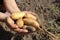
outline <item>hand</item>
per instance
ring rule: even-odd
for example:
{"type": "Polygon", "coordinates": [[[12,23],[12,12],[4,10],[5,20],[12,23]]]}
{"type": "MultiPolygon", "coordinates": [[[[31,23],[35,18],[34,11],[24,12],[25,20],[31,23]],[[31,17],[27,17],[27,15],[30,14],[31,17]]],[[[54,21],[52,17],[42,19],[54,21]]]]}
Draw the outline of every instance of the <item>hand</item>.
{"type": "MultiPolygon", "coordinates": [[[[14,22],[10,17],[7,17],[7,22],[10,26],[10,28],[19,33],[23,33],[22,32],[24,33],[29,31],[25,29],[20,29],[14,22]]],[[[21,11],[27,14],[32,14],[30,15],[36,16],[36,13],[28,11],[21,11]]],[[[10,13],[6,13],[6,14],[10,16],[10,13]]],[[[33,18],[35,18],[34,16],[33,18]]]]}
{"type": "Polygon", "coordinates": [[[14,21],[9,17],[10,15],[10,13],[6,12],[7,15],[9,15],[6,20],[8,25],[9,25],[12,30],[17,32],[20,33],[22,33],[20,32],[24,33],[29,31],[25,29],[20,29],[15,23],[14,25],[14,21]]]}

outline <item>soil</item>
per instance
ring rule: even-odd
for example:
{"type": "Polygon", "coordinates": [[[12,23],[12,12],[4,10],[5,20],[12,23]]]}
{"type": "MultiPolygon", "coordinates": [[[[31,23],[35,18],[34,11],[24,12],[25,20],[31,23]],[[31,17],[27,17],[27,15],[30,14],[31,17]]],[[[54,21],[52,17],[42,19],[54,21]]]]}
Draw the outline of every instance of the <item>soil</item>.
{"type": "Polygon", "coordinates": [[[37,13],[37,14],[39,17],[40,25],[43,27],[40,29],[43,29],[37,32],[34,32],[26,35],[20,34],[18,34],[12,31],[8,28],[7,29],[5,23],[0,22],[2,23],[0,23],[2,27],[2,25],[4,25],[3,29],[1,26],[0,31],[0,40],[59,40],[60,38],[60,34],[59,36],[60,32],[60,0],[16,0],[17,3],[19,8],[20,8],[21,11],[31,11],[37,13]]]}

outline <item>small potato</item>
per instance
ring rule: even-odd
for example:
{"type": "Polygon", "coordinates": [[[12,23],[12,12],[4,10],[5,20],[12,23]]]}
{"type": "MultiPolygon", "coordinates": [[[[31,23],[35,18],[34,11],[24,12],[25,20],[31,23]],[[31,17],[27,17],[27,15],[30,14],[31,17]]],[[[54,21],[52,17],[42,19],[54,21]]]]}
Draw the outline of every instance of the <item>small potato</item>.
{"type": "Polygon", "coordinates": [[[24,24],[33,26],[34,27],[39,29],[40,27],[39,28],[39,23],[35,20],[29,18],[25,18],[24,19],[23,18],[24,24]]]}
{"type": "Polygon", "coordinates": [[[21,19],[20,19],[16,21],[16,24],[20,27],[18,28],[22,28],[24,24],[23,20],[21,19]]]}
{"type": "Polygon", "coordinates": [[[37,19],[34,15],[27,13],[26,14],[24,17],[29,18],[36,20],[37,19]]]}
{"type": "Polygon", "coordinates": [[[26,29],[30,32],[36,31],[36,29],[34,27],[30,26],[26,27],[26,29]]]}
{"type": "Polygon", "coordinates": [[[36,30],[34,27],[26,25],[25,26],[24,24],[23,29],[27,29],[29,32],[33,31],[37,31],[36,30]]]}
{"type": "Polygon", "coordinates": [[[24,12],[14,12],[16,13],[12,13],[11,17],[13,17],[11,18],[15,20],[21,18],[22,18],[26,15],[25,14],[24,12]]]}

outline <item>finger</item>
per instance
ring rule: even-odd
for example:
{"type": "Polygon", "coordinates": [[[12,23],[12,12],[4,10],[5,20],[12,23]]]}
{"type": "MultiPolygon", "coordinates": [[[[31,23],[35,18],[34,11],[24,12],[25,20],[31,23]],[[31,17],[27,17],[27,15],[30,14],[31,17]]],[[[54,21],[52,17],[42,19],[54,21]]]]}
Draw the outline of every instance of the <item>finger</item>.
{"type": "Polygon", "coordinates": [[[8,11],[4,13],[7,14],[5,15],[11,16],[11,15],[8,11]]]}
{"type": "Polygon", "coordinates": [[[23,11],[24,13],[28,13],[33,15],[36,16],[36,13],[29,11],[23,11]]]}
{"type": "Polygon", "coordinates": [[[0,12],[0,20],[2,20],[6,19],[7,15],[3,13],[0,12]]]}
{"type": "Polygon", "coordinates": [[[22,33],[20,32],[24,33],[29,31],[25,29],[16,28],[18,29],[15,29],[13,30],[19,33],[22,33]]]}
{"type": "Polygon", "coordinates": [[[9,17],[8,16],[7,21],[8,25],[12,28],[18,28],[18,27],[15,23],[14,25],[14,21],[9,17]]]}
{"type": "Polygon", "coordinates": [[[31,18],[35,20],[37,19],[37,17],[36,13],[29,11],[22,11],[27,14],[24,16],[27,18],[31,18]]]}
{"type": "Polygon", "coordinates": [[[15,29],[19,27],[15,24],[10,24],[10,27],[13,29],[15,29]]]}
{"type": "Polygon", "coordinates": [[[11,24],[14,24],[14,21],[9,17],[7,17],[7,22],[11,24]]]}
{"type": "Polygon", "coordinates": [[[36,16],[36,13],[32,12],[28,12],[31,14],[35,16],[36,16]]]}

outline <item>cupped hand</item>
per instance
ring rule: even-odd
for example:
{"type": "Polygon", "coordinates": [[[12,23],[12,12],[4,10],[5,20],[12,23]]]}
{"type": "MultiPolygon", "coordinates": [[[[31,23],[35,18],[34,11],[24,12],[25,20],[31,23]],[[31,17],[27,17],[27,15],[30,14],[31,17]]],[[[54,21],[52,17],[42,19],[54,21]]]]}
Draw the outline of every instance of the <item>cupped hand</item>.
{"type": "MultiPolygon", "coordinates": [[[[12,15],[8,12],[5,13],[8,15],[8,16],[6,20],[8,25],[9,25],[11,29],[19,33],[28,33],[28,30],[26,29],[20,29],[14,22],[10,16],[12,15]]],[[[21,11],[27,14],[32,14],[30,15],[36,16],[36,13],[29,11],[21,11]]],[[[34,18],[34,17],[33,16],[33,18],[34,18]]]]}
{"type": "Polygon", "coordinates": [[[7,12],[6,11],[6,15],[8,15],[7,19],[6,17],[6,22],[13,31],[20,33],[27,33],[29,31],[25,29],[20,29],[14,22],[11,18],[10,16],[11,14],[7,12]]]}

